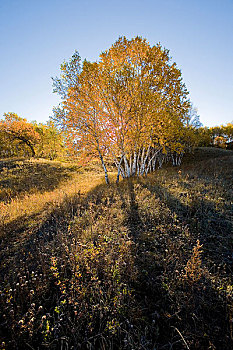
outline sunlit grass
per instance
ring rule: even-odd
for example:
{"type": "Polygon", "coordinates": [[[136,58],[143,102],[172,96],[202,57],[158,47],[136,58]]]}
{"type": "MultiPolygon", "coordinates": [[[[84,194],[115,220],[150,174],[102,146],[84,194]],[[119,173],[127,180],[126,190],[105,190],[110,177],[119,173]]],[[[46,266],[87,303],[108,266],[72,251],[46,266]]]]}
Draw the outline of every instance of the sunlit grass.
{"type": "MultiPolygon", "coordinates": [[[[3,328],[2,338],[6,349],[23,348],[28,344],[33,348],[42,346],[49,348],[75,347],[79,349],[157,349],[183,349],[231,349],[233,338],[232,320],[233,308],[232,270],[233,261],[231,249],[233,245],[232,234],[233,213],[232,208],[232,153],[215,150],[200,150],[185,160],[180,168],[166,167],[145,178],[140,177],[121,181],[118,185],[113,182],[117,174],[111,173],[111,184],[106,187],[101,169],[95,165],[85,169],[76,168],[71,164],[51,163],[54,173],[71,174],[60,178],[55,187],[48,190],[47,181],[52,181],[48,173],[43,188],[28,188],[1,204],[6,214],[1,213],[4,223],[5,234],[2,238],[1,267],[0,274],[2,280],[0,312],[3,328]]],[[[18,187],[25,189],[25,185],[19,182],[18,187]]],[[[19,171],[18,177],[26,179],[19,171]]]]}
{"type": "MultiPolygon", "coordinates": [[[[15,161],[13,164],[11,160],[9,162],[5,161],[5,166],[0,173],[0,198],[6,199],[0,202],[0,225],[4,226],[21,218],[27,222],[29,226],[34,224],[38,225],[40,219],[46,217],[54,208],[59,206],[64,200],[78,193],[83,194],[105,181],[98,164],[93,166],[96,171],[85,171],[75,164],[69,163],[63,163],[54,161],[38,160],[23,161],[23,160],[15,161]],[[38,173],[38,166],[41,171],[41,173],[38,173]],[[54,189],[54,184],[58,185],[54,189]],[[35,221],[35,214],[37,217],[35,221]]],[[[110,178],[115,174],[110,173],[110,178]]]]}

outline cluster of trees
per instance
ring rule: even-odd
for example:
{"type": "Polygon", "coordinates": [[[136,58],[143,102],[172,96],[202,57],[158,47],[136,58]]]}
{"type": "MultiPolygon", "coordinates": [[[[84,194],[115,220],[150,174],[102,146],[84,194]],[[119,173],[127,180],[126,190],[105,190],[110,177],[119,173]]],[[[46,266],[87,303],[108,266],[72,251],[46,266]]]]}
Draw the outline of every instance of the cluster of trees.
{"type": "Polygon", "coordinates": [[[127,177],[134,175],[145,175],[157,166],[161,167],[164,161],[171,160],[175,166],[180,164],[184,151],[192,146],[194,142],[194,128],[191,122],[192,108],[187,96],[188,92],[182,80],[181,73],[175,63],[171,63],[168,50],[162,48],[160,44],[151,47],[145,39],[138,37],[131,40],[121,36],[110,49],[100,54],[99,60],[95,62],[81,61],[80,55],[76,51],[69,61],[61,64],[61,77],[53,78],[54,91],[61,95],[62,102],[54,111],[54,120],[69,136],[68,143],[72,149],[76,149],[80,157],[86,160],[94,156],[98,156],[103,166],[106,182],[108,183],[106,160],[112,160],[118,169],[118,176],[127,177]]]}
{"type": "Polygon", "coordinates": [[[233,123],[228,123],[227,125],[223,125],[214,127],[207,128],[209,127],[202,127],[197,129],[196,132],[196,136],[197,142],[199,146],[215,146],[223,148],[227,148],[232,149],[233,147],[233,123]]]}
{"type": "Polygon", "coordinates": [[[25,119],[20,117],[15,113],[5,113],[3,118],[0,122],[0,156],[1,158],[16,156],[35,156],[53,159],[64,154],[64,136],[55,126],[51,121],[46,124],[38,123],[34,122],[30,123],[25,119]]]}
{"type": "Polygon", "coordinates": [[[162,166],[163,162],[171,161],[173,165],[180,165],[184,152],[198,145],[203,146],[216,145],[225,148],[233,139],[233,124],[212,128],[202,128],[197,113],[188,98],[188,92],[182,80],[181,72],[169,56],[169,51],[158,44],[151,47],[147,41],[139,37],[129,40],[122,36],[106,51],[101,53],[98,61],[90,62],[86,60],[82,61],[77,51],[70,60],[61,64],[61,76],[53,79],[54,92],[58,93],[61,97],[62,101],[58,107],[54,109],[54,118],[46,124],[31,123],[14,113],[6,113],[0,123],[0,157],[7,157],[17,155],[29,155],[53,159],[67,152],[76,154],[80,160],[87,162],[90,158],[99,157],[105,173],[105,179],[108,184],[108,178],[107,163],[115,164],[118,170],[117,181],[120,175],[124,178],[136,175],[144,175],[162,166]]]}

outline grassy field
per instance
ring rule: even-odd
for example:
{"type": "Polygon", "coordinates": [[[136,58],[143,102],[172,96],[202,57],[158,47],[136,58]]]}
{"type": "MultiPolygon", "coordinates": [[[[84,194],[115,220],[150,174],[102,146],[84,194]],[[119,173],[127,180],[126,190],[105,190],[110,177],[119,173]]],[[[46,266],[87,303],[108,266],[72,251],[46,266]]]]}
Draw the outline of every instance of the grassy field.
{"type": "Polygon", "coordinates": [[[0,237],[1,244],[0,263],[1,293],[0,322],[0,349],[138,349],[142,350],[183,349],[233,349],[233,287],[232,278],[233,254],[233,151],[207,148],[198,150],[185,158],[180,168],[166,167],[147,177],[121,181],[118,186],[113,182],[114,174],[110,174],[111,184],[106,187],[101,169],[95,165],[83,170],[75,164],[37,160],[0,160],[0,237]]]}

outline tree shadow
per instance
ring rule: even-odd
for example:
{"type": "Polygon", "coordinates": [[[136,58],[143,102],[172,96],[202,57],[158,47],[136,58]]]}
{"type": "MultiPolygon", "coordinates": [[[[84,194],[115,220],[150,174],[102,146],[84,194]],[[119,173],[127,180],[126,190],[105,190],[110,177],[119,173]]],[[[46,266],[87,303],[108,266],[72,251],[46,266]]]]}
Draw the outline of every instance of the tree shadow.
{"type": "Polygon", "coordinates": [[[40,192],[51,191],[55,189],[63,182],[69,179],[78,170],[78,166],[65,166],[58,162],[54,162],[22,160],[0,160],[0,201],[4,201],[7,202],[17,196],[40,192]]]}
{"type": "MultiPolygon", "coordinates": [[[[187,261],[190,257],[192,248],[197,238],[202,242],[205,250],[205,255],[218,265],[225,259],[221,257],[217,260],[218,249],[213,252],[205,249],[208,243],[208,235],[204,233],[206,229],[204,217],[210,210],[214,210],[208,202],[195,203],[191,206],[186,206],[166,189],[160,185],[153,185],[141,179],[123,180],[119,185],[99,185],[83,196],[79,194],[65,198],[61,204],[50,212],[40,223],[39,227],[31,228],[20,223],[28,218],[22,217],[8,227],[8,234],[15,228],[11,243],[6,239],[2,245],[2,261],[7,261],[1,272],[1,277],[12,279],[16,278],[13,272],[16,268],[20,271],[20,266],[25,265],[25,275],[38,270],[39,260],[49,246],[48,254],[52,255],[51,247],[58,235],[68,237],[71,247],[73,243],[71,224],[86,213],[87,218],[79,229],[90,228],[93,250],[99,237],[111,231],[111,222],[100,231],[95,232],[95,222],[102,217],[108,217],[108,211],[115,205],[119,210],[111,215],[122,216],[124,225],[127,232],[126,239],[133,241],[131,254],[134,258],[134,267],[137,274],[133,281],[130,275],[124,282],[128,289],[131,290],[137,306],[131,310],[131,318],[126,317],[123,311],[121,320],[125,335],[121,340],[122,349],[132,350],[133,345],[122,345],[124,340],[137,338],[134,343],[134,348],[151,350],[155,349],[187,349],[184,339],[191,349],[203,349],[212,348],[230,350],[232,345],[230,337],[229,323],[226,314],[227,303],[214,287],[209,279],[204,275],[197,281],[193,283],[184,279],[184,271],[187,261]],[[22,241],[16,246],[14,239],[19,240],[22,234],[22,241]],[[191,234],[186,235],[188,226],[191,234]]],[[[122,242],[115,242],[109,235],[106,242],[112,247],[118,247],[122,242]]],[[[89,347],[90,337],[83,341],[83,350],[89,347]]],[[[55,307],[56,303],[53,299],[50,305],[47,301],[47,310],[55,307]]],[[[224,219],[216,211],[212,214],[220,220],[224,219]]],[[[100,338],[103,330],[101,326],[97,333],[100,338]]],[[[102,316],[98,316],[100,324],[104,324],[102,316]]],[[[103,266],[107,263],[103,259],[98,262],[103,266]]],[[[105,285],[108,281],[102,281],[100,276],[100,284],[105,285]]],[[[223,230],[230,229],[228,222],[223,230]]],[[[71,277],[67,271],[66,276],[67,280],[71,277]]],[[[44,273],[43,269],[40,268],[38,273],[44,273]]],[[[36,217],[29,218],[36,221],[36,217]]],[[[44,301],[48,296],[43,296],[44,301]]]]}
{"type": "Polygon", "coordinates": [[[202,255],[203,271],[207,268],[220,282],[222,278],[231,277],[232,262],[230,252],[232,241],[232,224],[227,221],[222,214],[216,211],[212,203],[204,200],[196,201],[190,205],[185,205],[165,188],[158,185],[152,186],[149,182],[140,179],[133,185],[131,181],[128,186],[128,196],[130,202],[127,223],[128,227],[137,246],[137,257],[136,262],[139,273],[137,284],[135,290],[138,297],[143,306],[145,316],[150,324],[152,337],[159,349],[183,349],[187,348],[182,337],[184,337],[192,348],[204,349],[212,346],[218,349],[231,349],[232,345],[229,322],[227,318],[228,299],[218,289],[217,284],[212,283],[212,279],[203,272],[203,276],[196,281],[188,281],[184,277],[186,264],[191,255],[191,251],[198,238],[203,246],[204,251],[202,255]],[[153,198],[158,198],[161,205],[160,210],[164,208],[161,203],[165,203],[171,213],[171,217],[164,217],[166,224],[162,218],[163,214],[161,210],[161,218],[147,213],[140,209],[140,204],[135,198],[139,195],[135,191],[138,182],[142,189],[148,190],[148,196],[152,195],[153,198]],[[156,222],[165,227],[164,231],[153,230],[156,222]],[[184,234],[188,227],[190,236],[184,234]],[[179,330],[183,330],[181,336],[179,330]],[[221,235],[219,230],[221,226],[221,235]]]}
{"type": "MultiPolygon", "coordinates": [[[[79,192],[73,195],[66,196],[62,202],[57,205],[46,208],[42,208],[39,212],[34,213],[30,215],[25,214],[18,217],[10,222],[5,224],[0,223],[0,230],[1,234],[0,241],[0,261],[2,262],[0,270],[0,279],[4,280],[5,276],[9,274],[10,269],[14,268],[14,265],[20,264],[21,259],[25,260],[25,256],[32,255],[39,245],[45,245],[55,239],[59,232],[67,232],[69,226],[71,221],[78,216],[82,215],[82,213],[90,207],[90,202],[97,206],[102,202],[103,193],[107,188],[105,184],[99,184],[84,195],[79,192]]],[[[103,203],[104,205],[108,202],[104,199],[103,203]]]]}
{"type": "Polygon", "coordinates": [[[134,180],[130,179],[125,179],[121,184],[121,186],[116,186],[117,192],[120,198],[121,202],[121,207],[124,211],[125,209],[126,217],[125,224],[126,224],[129,230],[129,232],[132,238],[136,238],[138,232],[143,228],[143,224],[140,217],[138,210],[138,204],[136,200],[136,197],[134,189],[134,180]],[[127,192],[127,197],[125,196],[126,194],[127,192]]]}
{"type": "MultiPolygon", "coordinates": [[[[190,200],[189,204],[185,204],[178,198],[169,192],[169,190],[164,187],[156,185],[152,185],[148,182],[144,181],[140,181],[141,186],[145,188],[165,202],[171,211],[183,224],[187,225],[192,235],[193,242],[198,239],[206,248],[206,254],[213,264],[228,264],[231,273],[231,267],[233,263],[233,254],[232,256],[233,248],[233,222],[226,218],[224,214],[216,210],[213,202],[204,198],[199,198],[195,197],[190,200]]],[[[186,192],[178,194],[181,196],[189,196],[186,192]]]]}

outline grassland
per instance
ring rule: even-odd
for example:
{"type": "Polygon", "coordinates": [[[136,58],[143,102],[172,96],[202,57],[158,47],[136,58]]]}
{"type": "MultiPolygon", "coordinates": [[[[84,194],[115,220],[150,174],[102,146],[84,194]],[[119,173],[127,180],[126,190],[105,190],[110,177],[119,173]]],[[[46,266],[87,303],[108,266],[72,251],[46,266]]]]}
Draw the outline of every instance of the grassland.
{"type": "Polygon", "coordinates": [[[66,163],[37,160],[10,160],[0,161],[0,228],[1,251],[0,255],[1,299],[0,319],[1,326],[0,349],[135,349],[150,350],[175,349],[233,349],[233,288],[232,277],[233,255],[233,152],[208,148],[198,150],[192,155],[187,156],[180,168],[166,167],[147,177],[121,181],[118,186],[113,182],[108,186],[104,185],[101,169],[96,165],[83,169],[72,163],[66,163]]]}

